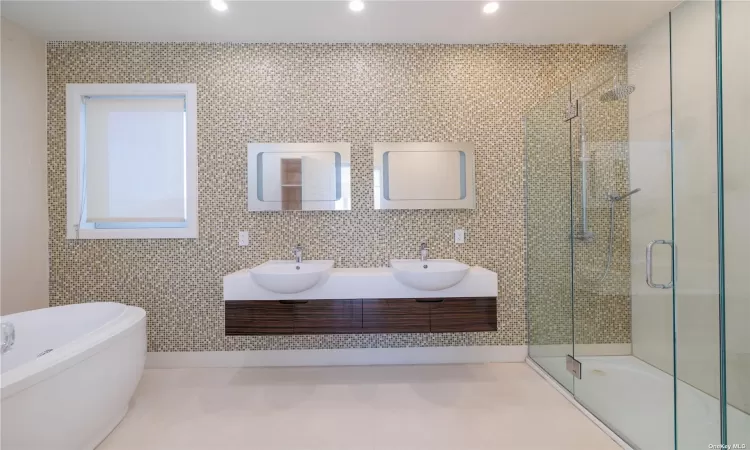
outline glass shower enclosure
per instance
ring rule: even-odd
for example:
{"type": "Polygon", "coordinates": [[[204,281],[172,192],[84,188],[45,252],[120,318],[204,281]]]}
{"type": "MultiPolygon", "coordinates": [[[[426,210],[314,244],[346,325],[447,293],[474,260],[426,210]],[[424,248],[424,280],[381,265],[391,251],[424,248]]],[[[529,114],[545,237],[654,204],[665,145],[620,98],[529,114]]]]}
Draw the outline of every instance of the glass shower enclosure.
{"type": "Polygon", "coordinates": [[[614,50],[608,62],[581,72],[568,84],[528,111],[525,117],[526,273],[530,359],[569,391],[586,408],[635,449],[704,449],[720,444],[750,449],[750,270],[743,259],[750,251],[750,40],[750,3],[735,1],[685,1],[649,29],[632,38],[626,48],[614,50]]]}

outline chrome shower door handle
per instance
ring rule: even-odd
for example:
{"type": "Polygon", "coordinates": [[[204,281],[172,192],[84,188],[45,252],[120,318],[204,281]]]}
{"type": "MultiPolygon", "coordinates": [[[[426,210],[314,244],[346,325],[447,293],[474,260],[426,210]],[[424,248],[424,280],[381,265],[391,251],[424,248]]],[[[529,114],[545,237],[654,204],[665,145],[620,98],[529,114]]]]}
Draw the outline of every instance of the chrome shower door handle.
{"type": "Polygon", "coordinates": [[[673,241],[669,240],[653,240],[646,245],[646,282],[649,287],[660,289],[672,289],[674,280],[672,278],[668,284],[655,284],[653,281],[653,249],[654,245],[663,244],[668,245],[673,249],[672,253],[674,256],[674,250],[673,241]]]}

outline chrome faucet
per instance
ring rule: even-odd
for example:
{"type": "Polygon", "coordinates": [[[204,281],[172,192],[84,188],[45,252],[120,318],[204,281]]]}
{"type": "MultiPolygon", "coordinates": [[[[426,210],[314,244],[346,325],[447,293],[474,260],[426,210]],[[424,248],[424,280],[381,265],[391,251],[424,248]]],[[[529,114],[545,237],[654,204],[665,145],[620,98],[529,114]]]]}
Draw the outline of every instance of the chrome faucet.
{"type": "Polygon", "coordinates": [[[294,258],[295,263],[302,263],[303,259],[303,250],[301,245],[300,244],[296,244],[293,248],[292,250],[292,254],[294,258]]]}
{"type": "Polygon", "coordinates": [[[423,261],[427,261],[428,257],[428,248],[427,243],[423,241],[420,246],[420,261],[425,262],[423,261]]]}
{"type": "Polygon", "coordinates": [[[0,354],[4,354],[12,349],[15,341],[15,329],[13,324],[9,322],[2,322],[1,327],[2,340],[1,343],[0,354]]]}

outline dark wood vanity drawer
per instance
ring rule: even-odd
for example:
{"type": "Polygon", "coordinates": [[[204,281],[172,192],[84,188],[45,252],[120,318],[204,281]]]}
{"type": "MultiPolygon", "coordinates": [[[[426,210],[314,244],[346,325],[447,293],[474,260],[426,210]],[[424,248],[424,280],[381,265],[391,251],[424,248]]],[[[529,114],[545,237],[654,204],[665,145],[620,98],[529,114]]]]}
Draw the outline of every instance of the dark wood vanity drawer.
{"type": "Polygon", "coordinates": [[[362,300],[310,300],[305,303],[299,302],[294,305],[294,334],[310,334],[357,333],[362,331],[362,300]]]}
{"type": "Polygon", "coordinates": [[[446,298],[438,303],[432,303],[430,307],[431,325],[430,331],[434,333],[449,332],[464,332],[497,331],[497,298],[446,298]]]}
{"type": "Polygon", "coordinates": [[[225,303],[225,335],[289,334],[294,334],[294,313],[295,305],[276,301],[230,301],[225,303]]]}
{"type": "Polygon", "coordinates": [[[430,303],[420,302],[415,299],[364,299],[362,304],[363,310],[363,318],[362,331],[366,333],[430,333],[430,303]]]}
{"type": "Polygon", "coordinates": [[[281,301],[277,300],[231,301],[225,302],[225,335],[335,334],[340,333],[428,333],[497,331],[497,299],[493,298],[438,298],[404,299],[298,300],[281,301]]]}

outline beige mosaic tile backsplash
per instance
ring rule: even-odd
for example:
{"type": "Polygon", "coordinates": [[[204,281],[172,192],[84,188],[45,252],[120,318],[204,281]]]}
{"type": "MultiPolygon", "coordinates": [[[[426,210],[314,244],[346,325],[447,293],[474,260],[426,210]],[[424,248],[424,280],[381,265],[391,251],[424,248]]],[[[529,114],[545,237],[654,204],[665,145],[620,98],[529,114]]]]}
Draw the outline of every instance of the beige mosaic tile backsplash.
{"type": "MultiPolygon", "coordinates": [[[[526,338],[524,255],[523,113],[569,81],[612,55],[620,47],[571,45],[536,46],[512,45],[453,46],[437,45],[118,43],[51,42],[48,46],[50,269],[50,301],[52,306],[105,299],[140,306],[148,311],[149,351],[185,351],[525,344],[526,338]],[[198,88],[199,240],[111,240],[67,241],[65,237],[65,83],[196,83],[198,88]],[[306,258],[334,259],[339,267],[383,266],[392,257],[417,257],[419,241],[427,237],[433,257],[454,258],[494,270],[499,275],[498,332],[486,333],[224,337],[222,275],[272,259],[289,259],[292,244],[302,243],[306,258]],[[352,146],[352,210],[343,212],[308,212],[260,213],[247,211],[247,142],[350,142],[352,146]],[[372,143],[384,141],[467,141],[476,144],[477,209],[469,211],[375,211],[372,207],[372,143]],[[464,245],[452,244],[452,231],[464,227],[468,238],[464,245]],[[237,233],[249,229],[251,246],[238,247],[237,233]]],[[[607,340],[614,343],[628,337],[611,335],[607,340]]],[[[608,333],[620,333],[616,327],[605,327],[608,333]]]]}

